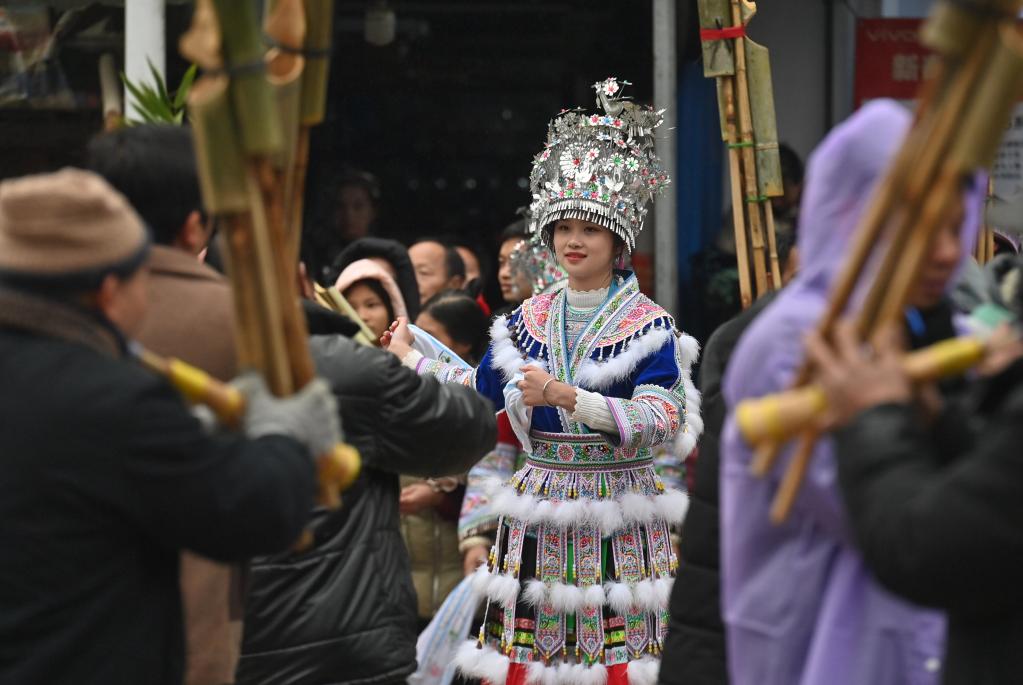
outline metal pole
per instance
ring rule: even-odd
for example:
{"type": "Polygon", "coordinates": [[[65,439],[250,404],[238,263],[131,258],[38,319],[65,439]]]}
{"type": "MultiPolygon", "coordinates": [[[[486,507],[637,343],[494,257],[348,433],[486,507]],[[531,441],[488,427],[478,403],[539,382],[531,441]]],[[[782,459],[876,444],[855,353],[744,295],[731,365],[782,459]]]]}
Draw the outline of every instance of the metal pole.
{"type": "Polygon", "coordinates": [[[655,147],[658,156],[673,182],[667,186],[654,204],[655,254],[655,294],[657,303],[674,316],[678,313],[678,267],[676,190],[677,172],[677,53],[675,0],[653,0],[654,108],[665,110],[663,123],[658,130],[655,147]]]}
{"type": "MultiPolygon", "coordinates": [[[[165,79],[165,0],[127,0],[125,4],[125,74],[132,83],[144,82],[153,85],[149,67],[150,62],[161,76],[165,79]]],[[[134,113],[133,100],[126,89],[124,96],[125,115],[131,117],[134,113]]]]}

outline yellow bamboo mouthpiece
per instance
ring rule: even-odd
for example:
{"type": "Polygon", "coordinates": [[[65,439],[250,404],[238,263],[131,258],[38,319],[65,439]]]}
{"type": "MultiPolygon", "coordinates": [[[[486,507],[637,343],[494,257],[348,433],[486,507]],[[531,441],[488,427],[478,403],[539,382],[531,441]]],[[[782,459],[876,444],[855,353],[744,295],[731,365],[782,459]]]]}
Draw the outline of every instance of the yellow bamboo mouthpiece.
{"type": "MultiPolygon", "coordinates": [[[[245,398],[237,389],[214,378],[205,372],[179,359],[163,357],[139,345],[133,345],[133,350],[143,366],[167,379],[191,404],[201,404],[207,406],[216,416],[220,423],[230,428],[239,428],[245,412],[245,398]]],[[[317,463],[320,503],[329,508],[337,508],[341,504],[340,493],[350,488],[361,472],[361,458],[359,452],[351,445],[339,442],[330,453],[318,456],[317,463]]]]}
{"type": "MultiPolygon", "coordinates": [[[[766,443],[781,444],[816,421],[828,409],[827,397],[818,385],[808,385],[795,389],[741,402],[736,408],[736,422],[743,437],[753,446],[766,443]]],[[[974,337],[963,337],[944,341],[906,355],[902,363],[903,369],[912,382],[924,382],[959,375],[976,365],[985,357],[986,345],[981,339],[974,337]]]]}

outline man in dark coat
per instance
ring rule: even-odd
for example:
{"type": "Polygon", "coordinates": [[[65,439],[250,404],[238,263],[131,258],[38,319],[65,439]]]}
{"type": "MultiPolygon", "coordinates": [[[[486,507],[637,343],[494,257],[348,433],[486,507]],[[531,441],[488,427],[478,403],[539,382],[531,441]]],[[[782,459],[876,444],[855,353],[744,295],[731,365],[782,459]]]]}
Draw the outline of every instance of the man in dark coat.
{"type": "Polygon", "coordinates": [[[339,433],[334,400],[321,380],[295,397],[279,401],[252,377],[239,383],[247,399],[246,436],[208,435],[168,383],[129,361],[125,337],[138,331],[145,314],[148,241],[140,219],[119,194],[91,172],[67,171],[0,183],[0,462],[0,680],[4,684],[178,684],[182,681],[184,652],[177,562],[182,547],[225,562],[286,548],[300,532],[314,497],[314,471],[310,455],[335,442],[339,433]]]}
{"type": "Polygon", "coordinates": [[[816,336],[808,342],[808,352],[819,370],[818,380],[826,390],[834,424],[845,426],[835,434],[839,478],[853,533],[869,568],[888,589],[919,604],[947,610],[949,621],[943,682],[949,685],[989,685],[1018,682],[1023,674],[1023,593],[1019,581],[1023,568],[1023,462],[1020,458],[1023,428],[1023,346],[1007,328],[997,332],[989,344],[994,351],[981,371],[989,378],[977,385],[968,401],[949,405],[930,421],[925,421],[900,362],[900,346],[892,335],[875,343],[871,354],[856,342],[850,325],[838,329],[833,349],[816,336]]]}
{"type": "Polygon", "coordinates": [[[329,381],[340,406],[348,440],[362,453],[363,473],[352,489],[345,493],[344,507],[337,512],[314,512],[316,542],[311,550],[302,554],[282,554],[253,563],[246,607],[244,651],[237,676],[238,685],[292,685],[320,683],[403,683],[416,668],[416,598],[406,549],[399,531],[398,473],[432,476],[464,472],[494,445],[496,437],[496,421],[491,404],[473,390],[418,376],[385,351],[359,345],[346,337],[314,335],[311,344],[318,372],[329,381]]]}
{"type": "MultiPolygon", "coordinates": [[[[89,143],[87,165],[126,197],[149,228],[153,242],[148,261],[147,311],[136,337],[146,348],[165,356],[178,358],[222,381],[230,381],[237,373],[231,290],[226,277],[200,262],[197,255],[206,247],[208,232],[203,215],[191,130],[181,126],[144,124],[101,134],[89,143]]],[[[238,567],[215,562],[184,550],[181,563],[181,581],[185,622],[187,659],[185,685],[230,685],[237,666],[242,634],[241,575],[238,567]]]]}

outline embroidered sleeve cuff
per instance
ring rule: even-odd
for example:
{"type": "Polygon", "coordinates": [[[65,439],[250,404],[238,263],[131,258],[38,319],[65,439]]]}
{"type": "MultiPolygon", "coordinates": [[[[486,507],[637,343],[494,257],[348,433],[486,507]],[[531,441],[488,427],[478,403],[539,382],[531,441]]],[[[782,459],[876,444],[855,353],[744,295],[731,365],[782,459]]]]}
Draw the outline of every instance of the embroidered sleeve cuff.
{"type": "Polygon", "coordinates": [[[424,355],[415,349],[411,349],[401,360],[401,363],[405,366],[413,370],[417,370],[420,361],[424,359],[424,355]]]}
{"type": "Polygon", "coordinates": [[[592,429],[601,432],[617,436],[620,431],[603,395],[576,387],[576,407],[572,417],[575,420],[583,423],[592,429]]]}

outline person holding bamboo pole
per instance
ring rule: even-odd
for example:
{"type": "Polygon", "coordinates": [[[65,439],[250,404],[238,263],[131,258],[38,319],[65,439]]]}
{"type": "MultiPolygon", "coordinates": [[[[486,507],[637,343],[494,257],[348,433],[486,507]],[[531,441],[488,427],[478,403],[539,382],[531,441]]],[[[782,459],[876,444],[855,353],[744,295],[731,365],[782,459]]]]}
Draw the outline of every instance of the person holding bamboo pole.
{"type": "Polygon", "coordinates": [[[259,379],[244,375],[237,384],[247,400],[242,435],[208,434],[167,381],[131,361],[127,339],[138,332],[146,315],[149,242],[143,223],[125,199],[94,173],[71,169],[0,183],[0,393],[0,513],[4,521],[0,538],[0,683],[182,683],[184,655],[178,561],[183,548],[223,562],[286,549],[300,534],[314,500],[315,476],[312,454],[334,443],[339,431],[336,405],[326,384],[317,380],[291,399],[275,399],[259,379]]]}
{"type": "MultiPolygon", "coordinates": [[[[764,479],[751,473],[752,454],[730,413],[721,436],[721,468],[722,602],[727,633],[730,677],[736,685],[848,684],[938,683],[943,647],[944,618],[890,595],[871,577],[852,542],[837,485],[831,441],[825,438],[817,444],[806,480],[788,520],[776,526],[767,516],[787,464],[787,453],[764,479]]],[[[871,102],[830,134],[810,158],[799,235],[800,273],[745,333],[734,353],[724,379],[723,392],[729,413],[744,399],[786,389],[802,363],[802,337],[815,326],[826,307],[830,291],[872,192],[910,127],[911,114],[893,101],[871,102]]],[[[944,295],[960,262],[972,248],[983,201],[983,188],[971,187],[950,203],[960,209],[945,216],[911,298],[915,313],[907,316],[907,327],[918,345],[955,334],[944,295]]]]}
{"type": "MultiPolygon", "coordinates": [[[[1023,440],[1023,343],[1009,325],[993,333],[993,345],[998,351],[985,360],[968,402],[946,406],[929,422],[914,399],[912,386],[900,363],[903,347],[895,335],[881,336],[869,352],[857,344],[848,324],[837,327],[833,348],[814,334],[806,345],[818,371],[816,377],[829,399],[831,426],[836,427],[835,442],[839,480],[848,511],[851,531],[869,569],[887,589],[909,600],[949,612],[949,630],[944,681],[945,685],[980,685],[1017,682],[1023,672],[1023,596],[1018,589],[1023,566],[1020,529],[1023,524],[1023,474],[1018,448],[1023,440]]],[[[1023,302],[1018,288],[1011,298],[1017,318],[1023,313],[1023,302]]]]}

